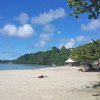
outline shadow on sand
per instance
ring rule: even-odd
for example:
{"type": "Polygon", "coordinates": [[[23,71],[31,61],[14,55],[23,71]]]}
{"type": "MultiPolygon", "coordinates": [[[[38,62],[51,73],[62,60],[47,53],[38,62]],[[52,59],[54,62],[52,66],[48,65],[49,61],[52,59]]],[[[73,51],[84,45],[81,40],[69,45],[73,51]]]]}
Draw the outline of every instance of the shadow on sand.
{"type": "Polygon", "coordinates": [[[94,86],[92,86],[95,92],[96,93],[91,96],[94,96],[99,97],[97,100],[100,100],[100,86],[100,82],[99,82],[95,84],[92,85],[94,86]]]}
{"type": "Polygon", "coordinates": [[[100,82],[96,83],[98,84],[93,84],[93,88],[96,88],[94,89],[99,88],[100,88],[100,82]]]}

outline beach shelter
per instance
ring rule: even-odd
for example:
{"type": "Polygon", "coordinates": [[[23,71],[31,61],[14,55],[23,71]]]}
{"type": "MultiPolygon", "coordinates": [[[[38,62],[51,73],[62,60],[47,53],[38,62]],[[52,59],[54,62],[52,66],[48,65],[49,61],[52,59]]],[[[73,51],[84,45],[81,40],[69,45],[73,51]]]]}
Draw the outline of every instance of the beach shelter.
{"type": "Polygon", "coordinates": [[[64,62],[69,63],[71,63],[76,62],[70,58],[64,62]]]}
{"type": "Polygon", "coordinates": [[[64,64],[73,65],[73,64],[75,61],[70,58],[64,62],[66,63],[64,64]]]}

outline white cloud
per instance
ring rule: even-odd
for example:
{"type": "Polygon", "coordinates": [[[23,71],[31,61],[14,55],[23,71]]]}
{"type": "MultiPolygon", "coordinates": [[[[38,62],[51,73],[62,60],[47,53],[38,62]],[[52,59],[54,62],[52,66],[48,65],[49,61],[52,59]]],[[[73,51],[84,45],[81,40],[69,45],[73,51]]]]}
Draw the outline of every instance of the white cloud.
{"type": "Polygon", "coordinates": [[[36,47],[44,47],[47,43],[47,41],[50,41],[52,36],[53,36],[53,31],[54,33],[55,29],[52,25],[48,24],[50,25],[46,25],[43,27],[43,31],[44,29],[45,33],[40,34],[39,38],[40,40],[36,43],[33,45],[36,47]]]}
{"type": "Polygon", "coordinates": [[[31,25],[27,24],[24,25],[19,27],[18,30],[18,36],[23,37],[28,37],[32,36],[35,32],[31,25]]]}
{"type": "Polygon", "coordinates": [[[42,40],[46,40],[44,41],[49,40],[50,40],[51,36],[48,32],[47,34],[45,33],[41,34],[40,35],[40,39],[42,40]]]}
{"type": "Polygon", "coordinates": [[[13,24],[6,24],[1,30],[0,28],[0,32],[5,35],[11,36],[15,36],[25,38],[29,37],[33,35],[34,35],[35,31],[34,30],[30,24],[27,24],[17,27],[13,24]]]}
{"type": "Polygon", "coordinates": [[[67,40],[67,41],[65,45],[66,48],[69,49],[67,48],[72,48],[74,46],[75,42],[75,40],[74,39],[71,39],[67,40]]]}
{"type": "Polygon", "coordinates": [[[8,24],[4,26],[2,32],[6,35],[13,36],[17,35],[17,27],[15,25],[11,24],[8,24]]]}
{"type": "Polygon", "coordinates": [[[65,11],[63,8],[58,8],[60,9],[52,10],[51,10],[48,12],[41,13],[40,15],[32,18],[32,22],[33,24],[37,24],[44,25],[49,23],[55,20],[66,16],[65,11]]]}
{"type": "Polygon", "coordinates": [[[97,29],[100,28],[100,20],[93,20],[86,25],[82,24],[81,26],[82,30],[87,31],[92,31],[97,29]]]}
{"type": "Polygon", "coordinates": [[[63,46],[67,48],[67,49],[70,48],[74,47],[75,43],[75,40],[73,39],[62,39],[59,47],[61,48],[63,46]]]}
{"type": "Polygon", "coordinates": [[[83,42],[85,42],[89,40],[89,37],[80,35],[81,36],[74,37],[76,38],[66,39],[61,39],[60,42],[60,48],[63,46],[65,46],[67,49],[70,48],[74,47],[77,43],[79,44],[83,42]]]}
{"type": "Polygon", "coordinates": [[[35,47],[43,47],[47,44],[47,40],[48,42],[51,38],[51,35],[53,34],[47,33],[42,33],[44,34],[40,34],[39,40],[40,39],[37,43],[34,44],[35,47]]]}
{"type": "Polygon", "coordinates": [[[60,43],[59,47],[60,49],[64,46],[65,48],[65,44],[64,43],[60,43]]]}
{"type": "Polygon", "coordinates": [[[82,36],[78,36],[74,39],[79,42],[85,41],[88,37],[83,36],[81,35],[82,36]]]}
{"type": "Polygon", "coordinates": [[[18,21],[22,24],[24,24],[28,23],[29,19],[29,18],[28,14],[27,14],[23,12],[24,13],[21,13],[18,17],[14,17],[14,19],[18,21]]]}
{"type": "Polygon", "coordinates": [[[35,43],[35,45],[33,46],[38,47],[44,47],[46,45],[46,41],[40,40],[39,42],[35,43]]]}
{"type": "Polygon", "coordinates": [[[50,24],[48,24],[43,27],[43,28],[45,32],[49,33],[53,33],[55,30],[54,26],[50,24]]]}

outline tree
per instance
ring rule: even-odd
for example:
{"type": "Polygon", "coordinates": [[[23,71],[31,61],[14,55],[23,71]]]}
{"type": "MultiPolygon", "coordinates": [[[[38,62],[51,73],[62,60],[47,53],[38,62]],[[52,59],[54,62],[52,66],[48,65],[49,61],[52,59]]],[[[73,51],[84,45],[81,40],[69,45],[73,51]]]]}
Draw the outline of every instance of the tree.
{"type": "Polygon", "coordinates": [[[52,47],[52,52],[55,53],[59,53],[61,51],[56,47],[52,47]]]}
{"type": "Polygon", "coordinates": [[[71,57],[75,60],[81,62],[85,62],[99,60],[100,56],[100,40],[92,40],[92,42],[90,43],[85,44],[82,46],[77,47],[73,49],[71,53],[71,57]]]}
{"type": "Polygon", "coordinates": [[[96,19],[99,18],[100,10],[100,0],[68,0],[68,3],[71,9],[72,7],[73,11],[73,12],[70,13],[71,17],[73,15],[75,15],[76,18],[78,18],[80,14],[87,13],[88,13],[88,18],[90,19],[94,18],[92,19],[96,19]]]}
{"type": "Polygon", "coordinates": [[[65,47],[62,47],[60,51],[60,49],[56,47],[52,47],[52,49],[44,52],[40,52],[34,53],[26,54],[22,56],[21,56],[15,60],[14,59],[13,63],[22,64],[31,64],[46,65],[50,65],[54,64],[59,65],[64,65],[65,60],[69,57],[70,53],[70,49],[66,49],[65,47]]]}

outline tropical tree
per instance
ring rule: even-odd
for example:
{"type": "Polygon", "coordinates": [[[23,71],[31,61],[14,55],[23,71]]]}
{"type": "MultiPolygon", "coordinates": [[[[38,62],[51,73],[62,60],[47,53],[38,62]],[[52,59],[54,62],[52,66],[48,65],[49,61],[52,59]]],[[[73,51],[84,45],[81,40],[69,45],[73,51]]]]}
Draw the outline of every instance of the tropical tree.
{"type": "Polygon", "coordinates": [[[95,40],[94,42],[94,40],[90,43],[88,43],[82,46],[76,47],[76,48],[72,50],[71,55],[72,58],[77,61],[82,62],[87,62],[91,61],[98,60],[100,59],[100,40],[95,40]]]}
{"type": "Polygon", "coordinates": [[[87,13],[88,13],[88,18],[90,19],[94,18],[92,19],[96,19],[99,18],[100,10],[100,0],[68,0],[68,5],[69,3],[70,9],[71,7],[73,11],[69,14],[72,15],[70,16],[75,15],[76,18],[78,18],[80,14],[87,13]]]}

